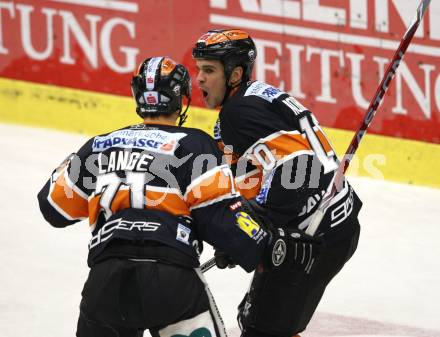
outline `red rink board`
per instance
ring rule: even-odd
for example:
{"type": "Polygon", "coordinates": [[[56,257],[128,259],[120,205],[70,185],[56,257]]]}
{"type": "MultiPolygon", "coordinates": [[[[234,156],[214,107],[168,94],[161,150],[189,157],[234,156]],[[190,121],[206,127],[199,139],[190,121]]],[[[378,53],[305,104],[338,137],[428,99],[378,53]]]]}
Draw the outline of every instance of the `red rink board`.
{"type": "MultiPolygon", "coordinates": [[[[24,0],[8,1],[0,0],[0,76],[9,78],[129,96],[129,76],[145,56],[168,55],[185,64],[195,74],[194,62],[191,56],[191,47],[201,34],[210,28],[235,27],[247,29],[257,43],[258,55],[254,74],[256,78],[281,87],[299,99],[315,113],[322,124],[326,126],[353,130],[358,127],[362,116],[400,39],[416,12],[418,1],[396,0],[306,0],[227,0],[169,1],[49,0],[24,0]]],[[[440,144],[440,2],[433,1],[418,32],[368,132],[440,144]]],[[[194,105],[203,106],[200,94],[194,84],[194,105]]]]}

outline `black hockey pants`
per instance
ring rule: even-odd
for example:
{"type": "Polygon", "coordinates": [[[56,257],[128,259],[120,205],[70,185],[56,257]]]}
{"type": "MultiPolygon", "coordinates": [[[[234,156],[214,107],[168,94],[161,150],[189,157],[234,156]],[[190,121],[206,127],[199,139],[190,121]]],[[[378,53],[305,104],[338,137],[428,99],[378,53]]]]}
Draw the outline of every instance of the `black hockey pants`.
{"type": "Polygon", "coordinates": [[[288,274],[258,270],[255,272],[249,292],[245,296],[239,307],[239,320],[244,330],[241,337],[290,337],[304,331],[321,299],[326,287],[331,280],[342,268],[346,262],[350,259],[357,247],[360,230],[358,220],[354,219],[355,223],[351,231],[342,237],[337,237],[326,241],[311,274],[306,274],[305,272],[293,271],[288,274]]]}
{"type": "Polygon", "coordinates": [[[223,324],[209,290],[199,269],[191,269],[150,261],[139,261],[113,258],[104,261],[92,267],[82,293],[77,332],[77,337],[142,337],[144,330],[149,329],[153,337],[168,337],[174,335],[183,335],[195,337],[207,336],[218,337],[225,336],[223,324]]]}

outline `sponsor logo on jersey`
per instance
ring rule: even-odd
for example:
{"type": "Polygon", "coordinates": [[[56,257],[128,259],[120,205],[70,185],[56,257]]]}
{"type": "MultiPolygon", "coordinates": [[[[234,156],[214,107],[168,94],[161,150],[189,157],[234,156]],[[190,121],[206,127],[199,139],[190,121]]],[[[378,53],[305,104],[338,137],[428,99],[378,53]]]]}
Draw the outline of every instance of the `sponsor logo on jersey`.
{"type": "Polygon", "coordinates": [[[240,207],[242,206],[242,205],[241,201],[238,201],[234,203],[229,206],[229,208],[233,211],[234,211],[240,207]]]}
{"type": "Polygon", "coordinates": [[[254,95],[262,98],[266,100],[267,101],[271,102],[276,98],[283,94],[285,94],[286,93],[278,89],[263,82],[257,81],[255,81],[249,86],[244,95],[245,96],[249,96],[254,95]]]}
{"type": "Polygon", "coordinates": [[[127,221],[120,218],[108,222],[100,228],[97,234],[92,237],[89,243],[89,250],[95,247],[101,243],[106,241],[112,237],[115,230],[128,231],[149,232],[153,232],[157,230],[162,224],[156,222],[140,221],[127,221]]]}
{"type": "Polygon", "coordinates": [[[257,222],[256,223],[249,214],[245,212],[238,212],[236,215],[236,222],[239,228],[243,231],[251,238],[257,241],[258,242],[260,242],[262,238],[264,238],[266,234],[262,228],[261,230],[261,228],[257,222]]]}
{"type": "Polygon", "coordinates": [[[190,245],[189,240],[191,229],[179,223],[177,228],[177,232],[176,239],[177,240],[184,243],[188,245],[190,245]]]}
{"type": "Polygon", "coordinates": [[[269,190],[270,190],[273,178],[276,171],[272,170],[270,174],[266,175],[263,179],[262,185],[260,190],[256,197],[256,199],[257,203],[262,204],[266,203],[268,196],[269,190]]]}
{"type": "Polygon", "coordinates": [[[100,152],[113,147],[124,148],[133,148],[167,154],[173,154],[178,145],[178,141],[187,135],[186,133],[172,133],[161,130],[133,130],[125,129],[110,133],[109,135],[95,137],[93,144],[93,152],[100,152]]]}

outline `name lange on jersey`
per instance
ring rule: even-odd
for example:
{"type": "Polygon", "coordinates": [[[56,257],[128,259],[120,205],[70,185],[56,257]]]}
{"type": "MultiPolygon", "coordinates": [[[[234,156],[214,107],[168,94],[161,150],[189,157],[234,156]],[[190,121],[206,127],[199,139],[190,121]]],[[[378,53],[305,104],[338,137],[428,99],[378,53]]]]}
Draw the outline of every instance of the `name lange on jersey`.
{"type": "Polygon", "coordinates": [[[100,153],[98,157],[98,164],[99,174],[101,174],[123,170],[142,172],[147,172],[151,163],[155,158],[151,155],[146,153],[123,151],[112,151],[108,156],[104,154],[100,153]]]}

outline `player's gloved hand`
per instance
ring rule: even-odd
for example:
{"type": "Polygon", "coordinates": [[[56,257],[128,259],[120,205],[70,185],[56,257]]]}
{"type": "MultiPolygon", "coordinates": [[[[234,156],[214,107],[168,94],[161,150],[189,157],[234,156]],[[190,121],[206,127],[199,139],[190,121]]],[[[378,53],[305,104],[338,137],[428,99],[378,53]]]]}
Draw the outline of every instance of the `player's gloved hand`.
{"type": "Polygon", "coordinates": [[[312,272],[314,266],[319,256],[323,242],[320,237],[310,236],[303,231],[298,229],[275,228],[272,232],[272,236],[268,251],[269,253],[267,264],[270,269],[275,270],[301,270],[308,274],[312,272]]]}
{"type": "Polygon", "coordinates": [[[228,254],[219,250],[215,250],[215,251],[214,255],[216,264],[219,269],[232,268],[236,267],[236,264],[228,254]]]}

